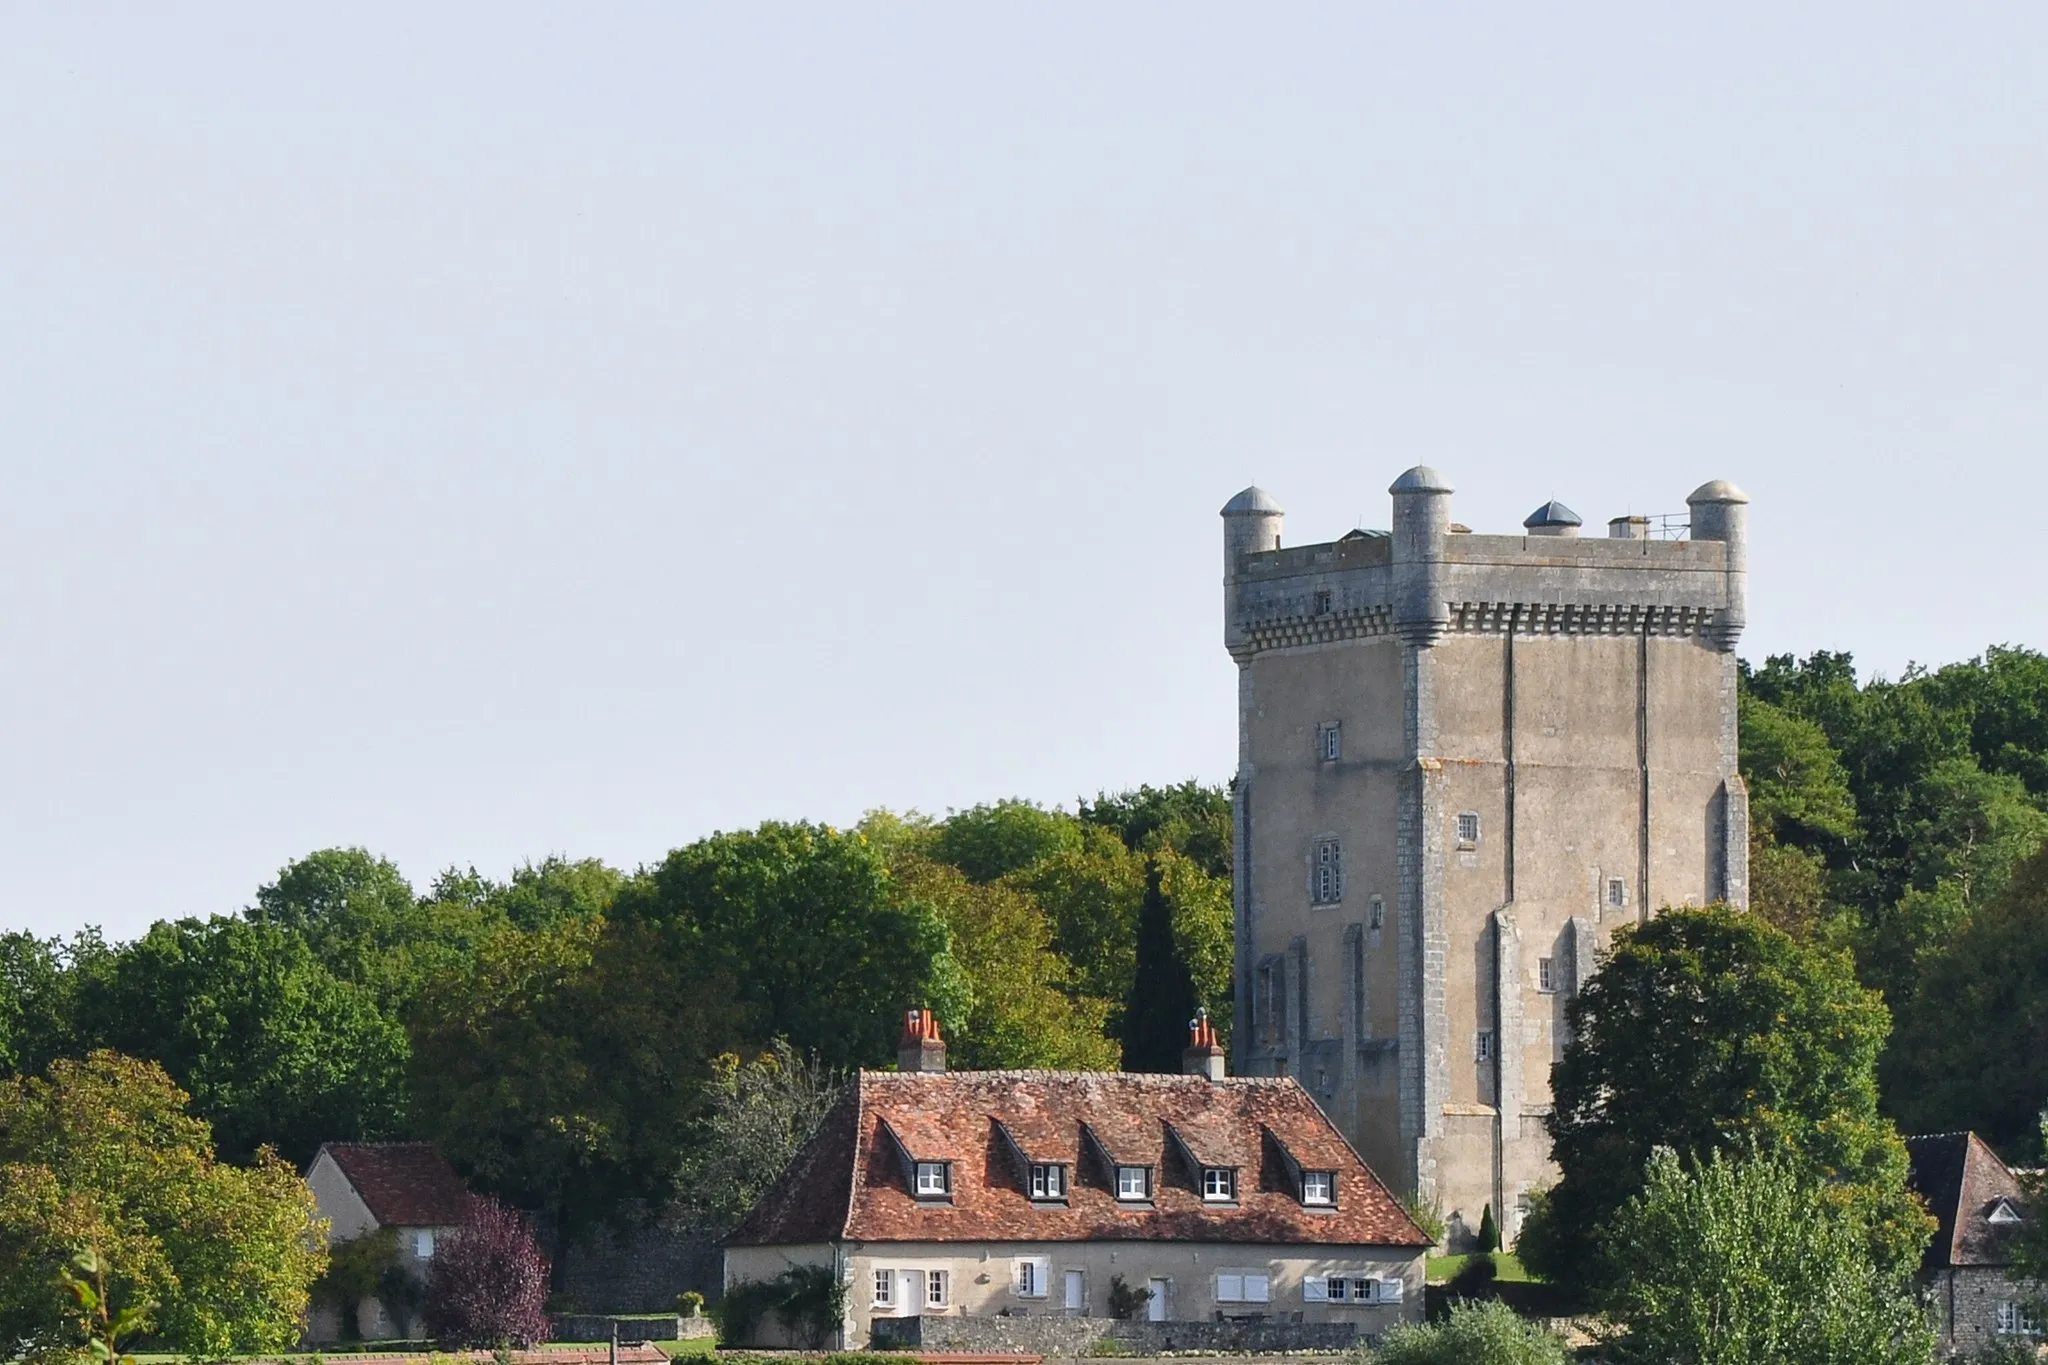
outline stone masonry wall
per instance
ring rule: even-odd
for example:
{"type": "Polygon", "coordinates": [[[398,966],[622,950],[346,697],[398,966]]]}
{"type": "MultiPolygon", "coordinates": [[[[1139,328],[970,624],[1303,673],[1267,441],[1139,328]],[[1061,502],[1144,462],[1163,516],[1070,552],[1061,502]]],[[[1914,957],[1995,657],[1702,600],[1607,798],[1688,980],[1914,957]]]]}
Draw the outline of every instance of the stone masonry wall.
{"type": "Polygon", "coordinates": [[[1361,1326],[1354,1322],[1314,1323],[1198,1321],[1156,1322],[1058,1316],[930,1317],[919,1321],[918,1343],[924,1350],[961,1353],[1021,1352],[1052,1357],[1086,1357],[1094,1343],[1106,1337],[1120,1342],[1131,1356],[1152,1356],[1170,1352],[1205,1351],[1244,1354],[1285,1354],[1303,1351],[1343,1351],[1360,1344],[1361,1326]]]}

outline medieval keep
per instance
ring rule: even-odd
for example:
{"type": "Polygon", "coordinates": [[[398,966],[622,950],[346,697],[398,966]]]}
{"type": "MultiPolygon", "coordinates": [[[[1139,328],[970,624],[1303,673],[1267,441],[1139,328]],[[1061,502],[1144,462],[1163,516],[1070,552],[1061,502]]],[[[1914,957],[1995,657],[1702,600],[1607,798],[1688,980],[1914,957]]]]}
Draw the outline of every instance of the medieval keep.
{"type": "Polygon", "coordinates": [[[1452,485],[1437,471],[1417,466],[1392,483],[1392,532],[1356,530],[1331,543],[1282,547],[1282,508],[1256,487],[1225,505],[1225,644],[1239,667],[1239,763],[1236,782],[1236,1068],[1241,1075],[1293,1076],[1311,1091],[1377,1173],[1446,1214],[1454,1243],[1472,1236],[1489,1204],[1510,1240],[1529,1192],[1555,1179],[1545,1125],[1550,1067],[1563,1048],[1564,1007],[1614,930],[1670,904],[1747,903],[1747,802],[1737,765],[1736,643],[1745,622],[1747,497],[1730,482],[1708,482],[1689,496],[1689,527],[1676,539],[1644,517],[1614,518],[1605,537],[1580,537],[1580,519],[1560,502],[1538,508],[1518,535],[1477,535],[1451,520],[1452,485]]]}

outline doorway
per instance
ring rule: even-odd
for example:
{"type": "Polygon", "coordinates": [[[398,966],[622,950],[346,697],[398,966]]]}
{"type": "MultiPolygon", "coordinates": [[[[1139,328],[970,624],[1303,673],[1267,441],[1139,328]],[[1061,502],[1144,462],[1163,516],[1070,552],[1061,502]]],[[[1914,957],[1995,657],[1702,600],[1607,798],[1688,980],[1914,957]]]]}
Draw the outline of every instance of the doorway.
{"type": "Polygon", "coordinates": [[[1064,1272],[1064,1308],[1069,1315],[1086,1316],[1085,1274],[1082,1270],[1070,1269],[1064,1272]]]}
{"type": "Polygon", "coordinates": [[[1164,1278],[1150,1278],[1148,1282],[1149,1298],[1147,1304],[1147,1320],[1153,1322],[1163,1322],[1168,1320],[1168,1300],[1170,1281],[1164,1278]]]}

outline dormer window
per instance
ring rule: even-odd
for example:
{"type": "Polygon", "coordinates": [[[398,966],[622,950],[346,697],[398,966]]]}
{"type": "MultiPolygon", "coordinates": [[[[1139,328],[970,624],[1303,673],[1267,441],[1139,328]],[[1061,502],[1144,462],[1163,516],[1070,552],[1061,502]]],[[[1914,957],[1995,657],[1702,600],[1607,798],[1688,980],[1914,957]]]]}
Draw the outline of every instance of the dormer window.
{"type": "Polygon", "coordinates": [[[1302,1176],[1302,1203],[1308,1206],[1329,1206],[1334,1204],[1335,1173],[1330,1171],[1305,1171],[1302,1176]]]}
{"type": "Polygon", "coordinates": [[[2002,1198],[1995,1202],[1987,1217],[1987,1223],[1996,1226],[2004,1226],[2015,1225],[2023,1221],[2022,1216],[2010,1200],[2002,1198]]]}
{"type": "Polygon", "coordinates": [[[1034,1200],[1065,1200],[1067,1191],[1066,1172],[1062,1164],[1032,1164],[1029,1169],[1030,1197],[1034,1200]]]}
{"type": "Polygon", "coordinates": [[[915,1194],[921,1199],[949,1197],[950,1193],[950,1175],[949,1164],[944,1162],[920,1162],[915,1163],[915,1194]]]}
{"type": "Polygon", "coordinates": [[[1119,1201],[1148,1201],[1152,1198],[1151,1183],[1151,1168],[1147,1166],[1117,1166],[1116,1171],[1116,1193],[1119,1201]]]}
{"type": "Polygon", "coordinates": [[[1202,1197],[1205,1202],[1230,1202],[1236,1199],[1236,1170],[1226,1167],[1203,1167],[1202,1172],[1202,1197]]]}

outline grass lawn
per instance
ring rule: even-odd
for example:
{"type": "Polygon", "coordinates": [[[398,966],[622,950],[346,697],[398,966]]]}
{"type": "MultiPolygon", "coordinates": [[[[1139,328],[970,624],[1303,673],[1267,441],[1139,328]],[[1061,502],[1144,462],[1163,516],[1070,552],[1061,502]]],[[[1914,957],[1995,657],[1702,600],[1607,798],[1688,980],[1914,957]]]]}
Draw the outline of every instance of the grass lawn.
{"type": "Polygon", "coordinates": [[[717,1340],[714,1335],[683,1340],[657,1341],[650,1343],[673,1359],[682,1358],[709,1358],[715,1354],[717,1340]]]}
{"type": "MultiPolygon", "coordinates": [[[[1448,1282],[1471,1257],[1463,1255],[1426,1257],[1426,1280],[1433,1284],[1448,1282]]],[[[1506,1282],[1535,1282],[1516,1257],[1508,1253],[1495,1253],[1494,1258],[1497,1269],[1497,1279],[1506,1282]]]]}

